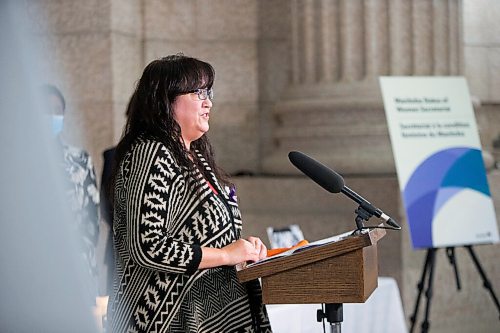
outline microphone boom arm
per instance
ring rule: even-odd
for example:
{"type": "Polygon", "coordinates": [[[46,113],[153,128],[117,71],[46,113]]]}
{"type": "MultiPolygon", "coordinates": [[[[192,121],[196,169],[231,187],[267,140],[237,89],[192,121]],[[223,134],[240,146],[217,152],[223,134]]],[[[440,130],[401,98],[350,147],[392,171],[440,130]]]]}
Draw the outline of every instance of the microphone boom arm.
{"type": "Polygon", "coordinates": [[[396,221],[379,209],[374,206],[367,200],[352,190],[346,185],[341,189],[341,192],[352,200],[359,204],[358,208],[355,212],[357,215],[356,220],[356,224],[359,231],[363,226],[363,220],[367,221],[373,216],[383,219],[387,224],[397,230],[400,230],[401,228],[396,222],[396,221]]]}

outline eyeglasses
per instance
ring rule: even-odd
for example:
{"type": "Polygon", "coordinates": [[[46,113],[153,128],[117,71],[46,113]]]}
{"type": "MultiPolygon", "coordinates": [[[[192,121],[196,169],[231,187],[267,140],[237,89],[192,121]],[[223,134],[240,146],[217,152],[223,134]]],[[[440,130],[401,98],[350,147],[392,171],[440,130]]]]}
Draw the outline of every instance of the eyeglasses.
{"type": "Polygon", "coordinates": [[[196,94],[199,100],[205,100],[208,98],[211,100],[213,100],[214,96],[213,89],[201,88],[199,89],[198,89],[188,92],[190,94],[196,94]]]}

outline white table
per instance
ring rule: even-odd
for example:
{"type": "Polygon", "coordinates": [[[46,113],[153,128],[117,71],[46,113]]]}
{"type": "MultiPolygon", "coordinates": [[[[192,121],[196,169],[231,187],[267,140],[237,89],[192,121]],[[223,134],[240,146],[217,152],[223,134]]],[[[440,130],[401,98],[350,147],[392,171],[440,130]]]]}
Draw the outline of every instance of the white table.
{"type": "MultiPolygon", "coordinates": [[[[378,277],[378,287],[365,303],[356,303],[344,304],[343,311],[342,333],[357,333],[361,332],[382,333],[403,333],[407,332],[406,323],[403,311],[399,290],[396,282],[393,278],[383,277],[378,277]]],[[[267,308],[272,328],[274,333],[316,333],[323,332],[323,324],[316,321],[316,311],[321,308],[321,304],[288,304],[286,305],[267,305],[267,308]]],[[[329,324],[325,320],[326,332],[329,332],[329,324]]]]}

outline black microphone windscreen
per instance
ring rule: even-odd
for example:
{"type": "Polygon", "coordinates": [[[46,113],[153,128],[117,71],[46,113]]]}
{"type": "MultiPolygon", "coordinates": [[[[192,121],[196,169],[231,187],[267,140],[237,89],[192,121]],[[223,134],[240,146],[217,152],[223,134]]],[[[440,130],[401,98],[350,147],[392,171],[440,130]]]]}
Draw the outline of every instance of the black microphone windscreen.
{"type": "Polygon", "coordinates": [[[288,154],[290,160],[292,164],[318,184],[326,190],[332,193],[339,193],[344,186],[344,178],[334,171],[319,162],[304,154],[297,151],[293,151],[288,154]]]}

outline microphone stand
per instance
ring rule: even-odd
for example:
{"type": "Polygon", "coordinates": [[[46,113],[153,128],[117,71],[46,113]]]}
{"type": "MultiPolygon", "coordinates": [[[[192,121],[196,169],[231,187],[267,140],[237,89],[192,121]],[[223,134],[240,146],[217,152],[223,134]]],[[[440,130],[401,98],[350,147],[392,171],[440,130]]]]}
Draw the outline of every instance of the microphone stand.
{"type": "Polygon", "coordinates": [[[373,215],[365,209],[364,209],[361,204],[355,211],[356,214],[355,221],[357,229],[355,230],[354,234],[359,234],[363,231],[364,225],[363,221],[368,221],[373,215]]]}
{"type": "MultiPolygon", "coordinates": [[[[326,318],[330,325],[330,333],[341,333],[341,324],[343,320],[343,303],[325,303],[325,310],[321,309],[317,310],[317,321],[320,322],[326,318]]],[[[374,215],[366,210],[361,204],[355,211],[356,214],[355,221],[357,229],[354,232],[354,234],[361,234],[364,227],[363,221],[367,221],[374,215]]]]}
{"type": "Polygon", "coordinates": [[[317,321],[322,322],[325,318],[330,324],[330,333],[341,333],[341,323],[343,320],[343,303],[326,303],[324,312],[322,309],[317,310],[317,321]]]}
{"type": "Polygon", "coordinates": [[[358,207],[355,211],[356,215],[355,221],[357,229],[355,230],[354,234],[360,234],[364,226],[363,221],[367,221],[373,216],[376,209],[372,204],[355,192],[348,187],[344,186],[341,191],[345,195],[360,205],[358,207]]]}

